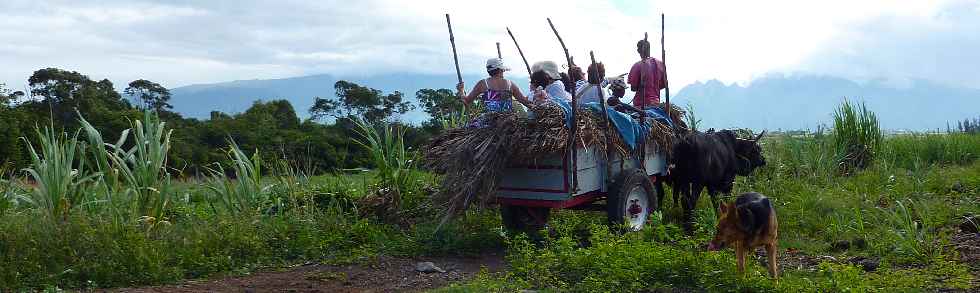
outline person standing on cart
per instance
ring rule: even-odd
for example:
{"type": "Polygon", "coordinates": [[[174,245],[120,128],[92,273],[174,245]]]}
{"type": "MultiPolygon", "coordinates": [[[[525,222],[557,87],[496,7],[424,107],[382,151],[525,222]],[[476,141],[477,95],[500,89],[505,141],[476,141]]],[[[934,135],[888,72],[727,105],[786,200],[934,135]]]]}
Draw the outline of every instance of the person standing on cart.
{"type": "Polygon", "coordinates": [[[518,86],[511,81],[503,77],[504,72],[511,69],[506,66],[501,58],[489,58],[486,63],[486,69],[490,77],[480,80],[467,95],[464,91],[464,83],[461,82],[457,84],[457,96],[462,99],[465,107],[469,107],[472,102],[479,97],[483,103],[484,107],[487,112],[509,112],[514,111],[513,100],[515,99],[525,106],[530,107],[531,103],[527,97],[523,95],[518,86]]]}
{"type": "Polygon", "coordinates": [[[632,103],[634,107],[644,110],[653,107],[658,107],[660,103],[660,90],[667,86],[666,71],[664,63],[650,56],[650,44],[645,38],[637,42],[637,51],[642,60],[636,62],[632,67],[628,76],[628,82],[632,91],[636,93],[632,103]]]}

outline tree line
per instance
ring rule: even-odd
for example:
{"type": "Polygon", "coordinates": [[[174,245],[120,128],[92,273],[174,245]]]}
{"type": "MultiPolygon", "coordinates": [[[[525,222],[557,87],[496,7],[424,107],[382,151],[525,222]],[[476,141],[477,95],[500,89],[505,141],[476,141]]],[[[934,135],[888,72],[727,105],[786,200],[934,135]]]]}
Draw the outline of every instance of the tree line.
{"type": "Polygon", "coordinates": [[[0,84],[0,169],[13,170],[25,167],[29,160],[25,139],[32,141],[37,139],[36,129],[48,127],[73,135],[80,127],[79,114],[99,129],[108,141],[115,141],[144,110],[156,111],[169,128],[174,130],[169,167],[174,174],[189,176],[200,174],[209,164],[224,161],[226,149],[232,139],[247,151],[258,150],[265,161],[283,160],[311,171],[326,172],[349,168],[372,167],[366,152],[352,140],[357,137],[353,121],[359,119],[376,125],[389,124],[405,128],[406,143],[415,150],[442,129],[439,121],[463,106],[449,89],[422,89],[416,92],[417,104],[407,101],[401,92],[388,93],[346,81],[339,81],[334,84],[335,94],[331,97],[315,97],[315,104],[308,110],[312,118],[300,119],[292,105],[286,100],[255,101],[251,107],[240,113],[211,112],[209,119],[203,120],[185,117],[172,111],[170,90],[157,83],[143,79],[132,81],[120,94],[109,79],[96,81],[81,73],[55,68],[36,70],[29,78],[27,91],[14,91],[0,84]],[[405,124],[396,117],[420,106],[431,118],[420,125],[405,124]]]}

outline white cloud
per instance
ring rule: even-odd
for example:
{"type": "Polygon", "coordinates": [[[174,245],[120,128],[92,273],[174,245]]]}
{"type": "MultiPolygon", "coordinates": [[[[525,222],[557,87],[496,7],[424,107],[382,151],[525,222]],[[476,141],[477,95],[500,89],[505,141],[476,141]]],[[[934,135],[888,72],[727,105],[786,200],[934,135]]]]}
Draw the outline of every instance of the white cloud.
{"type": "Polygon", "coordinates": [[[884,78],[896,83],[903,83],[910,79],[927,79],[960,86],[979,88],[980,76],[975,73],[980,66],[980,33],[980,2],[970,1],[958,1],[944,4],[940,9],[905,14],[887,15],[856,22],[845,31],[837,35],[833,41],[822,44],[805,60],[796,66],[795,70],[832,74],[857,80],[879,79],[884,78]]]}
{"type": "MultiPolygon", "coordinates": [[[[742,82],[774,70],[839,70],[812,66],[813,56],[825,56],[829,48],[847,48],[840,51],[867,52],[840,42],[842,36],[857,40],[867,37],[856,33],[853,25],[889,17],[900,20],[933,18],[952,1],[856,1],[836,0],[814,1],[694,1],[673,0],[642,3],[573,0],[567,1],[342,1],[107,1],[99,2],[7,0],[0,4],[0,11],[12,11],[11,16],[0,19],[0,65],[0,80],[13,86],[21,84],[35,69],[51,66],[74,70],[122,83],[139,77],[158,81],[169,87],[237,79],[270,78],[322,73],[363,75],[390,72],[453,73],[453,69],[444,13],[451,12],[462,69],[469,74],[481,74],[484,60],[496,54],[494,42],[501,42],[504,57],[514,69],[511,76],[523,76],[523,65],[504,28],[510,26],[531,62],[547,59],[561,61],[565,58],[544,18],[551,17],[578,62],[584,64],[591,49],[612,73],[625,72],[636,59],[635,42],[646,30],[653,41],[659,41],[660,11],[667,14],[667,61],[672,85],[676,88],[696,80],[718,78],[727,82],[742,82]]],[[[931,25],[957,28],[957,22],[933,21],[931,25]]],[[[932,60],[920,59],[921,67],[927,67],[932,60]]],[[[875,74],[892,68],[868,70],[875,74]]],[[[976,19],[976,9],[968,13],[976,19]]]]}

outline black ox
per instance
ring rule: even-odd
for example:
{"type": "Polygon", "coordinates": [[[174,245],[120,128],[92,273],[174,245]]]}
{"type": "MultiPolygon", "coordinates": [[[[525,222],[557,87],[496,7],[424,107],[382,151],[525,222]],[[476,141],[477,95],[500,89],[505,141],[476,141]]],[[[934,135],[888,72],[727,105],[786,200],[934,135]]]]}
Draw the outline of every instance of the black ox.
{"type": "MultiPolygon", "coordinates": [[[[717,215],[719,193],[731,194],[736,175],[745,176],[749,175],[753,170],[766,164],[758,140],[763,136],[764,132],[751,139],[745,139],[737,138],[734,132],[728,130],[714,131],[710,130],[706,133],[694,132],[680,138],[674,145],[671,161],[672,167],[668,181],[673,187],[673,195],[675,203],[680,199],[683,205],[684,213],[684,227],[690,232],[693,221],[693,214],[703,188],[707,188],[717,215]]],[[[663,195],[659,199],[661,207],[663,195]]]]}

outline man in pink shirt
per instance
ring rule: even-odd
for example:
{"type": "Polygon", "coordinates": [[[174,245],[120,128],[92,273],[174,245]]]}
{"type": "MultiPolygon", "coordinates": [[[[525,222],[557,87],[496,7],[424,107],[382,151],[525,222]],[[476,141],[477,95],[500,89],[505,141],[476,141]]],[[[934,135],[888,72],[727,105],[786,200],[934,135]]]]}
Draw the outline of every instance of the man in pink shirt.
{"type": "Polygon", "coordinates": [[[665,88],[667,83],[665,66],[663,62],[654,58],[650,57],[650,44],[645,38],[637,43],[637,51],[642,59],[633,65],[629,73],[628,80],[631,90],[636,93],[633,99],[633,104],[636,108],[643,109],[660,105],[660,90],[665,88]]]}

